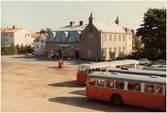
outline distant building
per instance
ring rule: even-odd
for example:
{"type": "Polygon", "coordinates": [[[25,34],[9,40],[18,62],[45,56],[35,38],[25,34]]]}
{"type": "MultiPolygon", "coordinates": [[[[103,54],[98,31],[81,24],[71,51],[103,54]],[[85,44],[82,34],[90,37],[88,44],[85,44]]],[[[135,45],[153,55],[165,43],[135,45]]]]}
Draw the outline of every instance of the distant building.
{"type": "Polygon", "coordinates": [[[46,41],[46,36],[45,36],[41,34],[41,35],[37,37],[34,41],[34,55],[41,55],[46,52],[46,46],[45,39],[46,41]]]}
{"type": "Polygon", "coordinates": [[[69,58],[71,55],[72,54],[74,58],[86,59],[95,60],[105,60],[112,59],[116,57],[122,57],[126,54],[129,54],[132,50],[132,34],[130,34],[122,27],[118,25],[119,21],[118,16],[115,22],[117,23],[115,24],[109,23],[99,22],[93,17],[92,12],[89,18],[89,22],[88,25],[83,25],[83,21],[80,21],[79,25],[75,25],[75,23],[71,21],[69,26],[62,27],[60,30],[58,30],[50,32],[46,40],[46,52],[48,55],[51,51],[54,54],[60,54],[60,55],[65,53],[69,58]]]}
{"type": "Polygon", "coordinates": [[[9,46],[13,43],[16,47],[16,45],[22,46],[21,45],[25,46],[26,45],[31,45],[32,47],[33,43],[33,39],[31,37],[31,33],[28,31],[22,28],[16,28],[18,27],[14,25],[12,28],[1,28],[1,47],[8,46],[9,46]]]}
{"type": "Polygon", "coordinates": [[[47,39],[46,40],[46,53],[48,54],[53,53],[55,55],[59,54],[59,57],[62,57],[64,53],[66,57],[70,57],[79,58],[81,57],[81,53],[82,37],[82,33],[86,26],[86,25],[83,24],[83,21],[80,21],[79,24],[75,25],[75,23],[76,22],[72,21],[71,20],[70,25],[65,26],[55,31],[51,31],[48,35],[47,39]]]}

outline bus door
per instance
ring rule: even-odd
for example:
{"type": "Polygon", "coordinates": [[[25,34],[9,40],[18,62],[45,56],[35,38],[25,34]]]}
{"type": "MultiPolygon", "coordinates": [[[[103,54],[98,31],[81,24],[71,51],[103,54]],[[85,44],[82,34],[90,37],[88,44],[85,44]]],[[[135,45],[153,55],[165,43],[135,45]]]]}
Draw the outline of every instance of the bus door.
{"type": "Polygon", "coordinates": [[[96,84],[96,78],[88,78],[87,81],[86,89],[86,93],[87,97],[97,99],[95,98],[96,92],[95,93],[96,84]]]}
{"type": "Polygon", "coordinates": [[[96,94],[96,99],[104,100],[104,80],[106,79],[97,78],[96,80],[96,84],[97,86],[95,90],[96,94]]]}

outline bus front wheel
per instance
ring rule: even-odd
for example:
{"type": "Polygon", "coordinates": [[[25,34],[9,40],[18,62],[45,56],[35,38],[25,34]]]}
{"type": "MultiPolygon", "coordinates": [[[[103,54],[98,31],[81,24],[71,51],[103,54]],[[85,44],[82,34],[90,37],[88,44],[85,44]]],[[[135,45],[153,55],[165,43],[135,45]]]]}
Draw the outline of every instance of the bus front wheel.
{"type": "Polygon", "coordinates": [[[117,95],[113,95],[111,98],[111,100],[112,104],[118,106],[122,105],[123,102],[121,96],[117,95]]]}

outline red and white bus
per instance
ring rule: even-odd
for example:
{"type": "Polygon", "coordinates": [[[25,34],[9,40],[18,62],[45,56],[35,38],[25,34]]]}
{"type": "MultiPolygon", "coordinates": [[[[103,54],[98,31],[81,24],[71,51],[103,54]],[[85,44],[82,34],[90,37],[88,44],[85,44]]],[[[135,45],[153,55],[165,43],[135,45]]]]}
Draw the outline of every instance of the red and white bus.
{"type": "Polygon", "coordinates": [[[154,76],[166,77],[166,72],[165,71],[161,71],[149,70],[137,70],[125,68],[111,68],[106,71],[110,72],[114,72],[127,74],[134,75],[150,76],[152,76],[150,75],[154,76]]]}
{"type": "Polygon", "coordinates": [[[86,84],[86,82],[88,74],[92,73],[93,72],[99,71],[103,72],[107,70],[109,68],[118,68],[122,67],[129,68],[139,68],[139,61],[135,60],[119,60],[119,61],[103,62],[93,63],[89,64],[87,63],[78,65],[78,70],[76,76],[76,81],[83,84],[86,84]]]}
{"type": "Polygon", "coordinates": [[[108,101],[112,102],[113,104],[118,106],[123,104],[127,104],[145,107],[157,109],[166,111],[166,77],[149,76],[133,75],[117,73],[101,72],[95,72],[88,75],[88,78],[86,86],[86,94],[88,98],[90,98],[108,101]]]}

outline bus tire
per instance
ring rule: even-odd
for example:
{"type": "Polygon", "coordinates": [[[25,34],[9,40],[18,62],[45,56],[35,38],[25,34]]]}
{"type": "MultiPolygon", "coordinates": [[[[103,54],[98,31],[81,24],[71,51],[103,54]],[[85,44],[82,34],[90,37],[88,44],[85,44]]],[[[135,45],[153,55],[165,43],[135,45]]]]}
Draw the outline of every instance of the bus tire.
{"type": "Polygon", "coordinates": [[[120,95],[116,94],[112,96],[111,99],[112,104],[116,106],[121,106],[123,102],[122,97],[120,95]]]}

